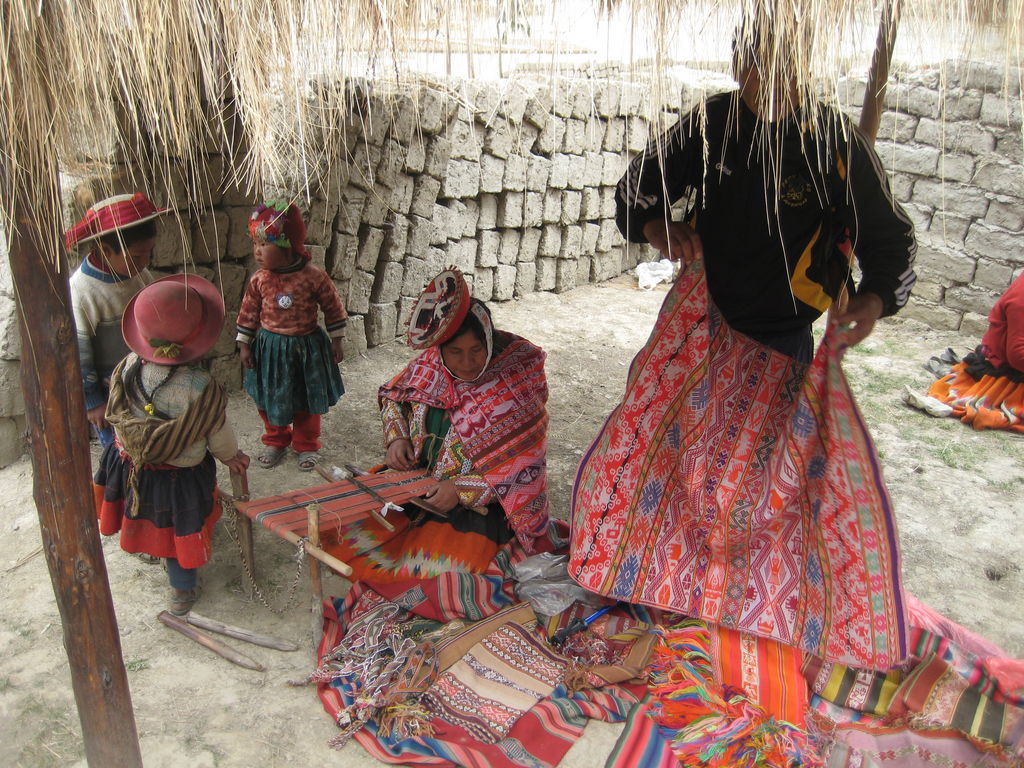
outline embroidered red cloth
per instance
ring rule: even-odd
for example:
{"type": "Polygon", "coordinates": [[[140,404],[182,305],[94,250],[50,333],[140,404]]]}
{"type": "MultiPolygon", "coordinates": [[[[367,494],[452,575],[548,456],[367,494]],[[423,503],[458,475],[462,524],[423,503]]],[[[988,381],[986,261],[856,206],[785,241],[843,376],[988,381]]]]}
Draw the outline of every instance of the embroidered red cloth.
{"type": "Polygon", "coordinates": [[[584,588],[621,600],[658,607],[794,645],[824,658],[863,668],[888,669],[907,657],[907,635],[895,519],[871,438],[854,402],[840,364],[841,348],[830,335],[809,368],[730,329],[708,296],[701,262],[690,265],[668,294],[651,337],[633,361],[624,397],[581,462],[573,491],[570,573],[584,588]]]}

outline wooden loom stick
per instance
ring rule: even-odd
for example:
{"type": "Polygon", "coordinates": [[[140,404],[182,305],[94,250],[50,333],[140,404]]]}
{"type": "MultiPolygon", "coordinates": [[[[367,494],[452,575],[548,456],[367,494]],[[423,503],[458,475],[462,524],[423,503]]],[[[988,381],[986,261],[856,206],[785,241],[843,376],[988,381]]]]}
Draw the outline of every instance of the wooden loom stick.
{"type": "Polygon", "coordinates": [[[868,74],[859,126],[874,144],[879,127],[881,114],[884,110],[884,101],[890,66],[895,44],[901,9],[901,0],[886,0],[882,7],[876,44],[868,74]]]}
{"type": "Polygon", "coordinates": [[[185,618],[189,624],[213,632],[248,642],[260,646],[282,651],[298,651],[299,645],[290,642],[259,634],[243,628],[227,624],[190,612],[185,618]]]}
{"type": "MultiPolygon", "coordinates": [[[[247,599],[253,599],[255,590],[256,569],[253,537],[252,520],[232,503],[231,506],[235,516],[242,557],[244,561],[242,582],[243,592],[247,599]]],[[[233,501],[248,501],[250,496],[247,479],[247,473],[244,471],[240,473],[231,472],[231,478],[233,501]]]]}
{"type": "Polygon", "coordinates": [[[202,630],[192,626],[180,617],[176,616],[165,610],[158,614],[158,620],[225,659],[237,665],[256,671],[265,671],[265,667],[247,656],[226,645],[217,639],[202,630]]]}
{"type": "MultiPolygon", "coordinates": [[[[449,518],[448,513],[433,508],[415,497],[411,497],[403,504],[410,504],[420,509],[443,519],[449,518]]],[[[345,469],[349,471],[354,479],[358,476],[373,474],[378,473],[375,471],[370,471],[362,469],[351,464],[346,464],[345,469]]],[[[378,465],[382,467],[387,465],[378,465]]],[[[480,514],[487,514],[485,512],[480,514]]]]}
{"type": "MultiPolygon", "coordinates": [[[[352,572],[352,568],[342,561],[306,541],[303,546],[306,554],[313,557],[344,576],[349,576],[352,572]]],[[[296,545],[304,539],[293,532],[281,529],[283,530],[275,530],[276,534],[285,540],[296,545]]]]}
{"type": "MultiPolygon", "coordinates": [[[[314,651],[317,647],[322,630],[323,620],[323,594],[319,560],[309,554],[308,563],[312,594],[311,612],[312,616],[312,632],[314,651]]],[[[306,507],[308,515],[307,538],[308,545],[319,550],[320,542],[319,517],[320,508],[319,504],[313,503],[306,507]]]]}
{"type": "MultiPolygon", "coordinates": [[[[379,511],[372,509],[370,511],[371,517],[389,532],[394,532],[395,528],[379,511]]],[[[318,464],[315,467],[316,471],[328,482],[337,482],[337,478],[322,465],[318,464]]]]}

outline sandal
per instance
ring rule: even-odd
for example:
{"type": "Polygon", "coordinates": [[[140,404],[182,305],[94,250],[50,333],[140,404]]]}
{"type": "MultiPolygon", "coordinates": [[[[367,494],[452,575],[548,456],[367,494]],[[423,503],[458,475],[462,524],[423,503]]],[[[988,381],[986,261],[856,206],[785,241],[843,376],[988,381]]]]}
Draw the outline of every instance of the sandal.
{"type": "Polygon", "coordinates": [[[161,558],[144,552],[137,552],[133,554],[140,560],[144,563],[152,565],[161,563],[161,558]]]}
{"type": "Polygon", "coordinates": [[[303,451],[298,454],[298,466],[301,471],[307,472],[313,470],[320,462],[322,458],[318,452],[314,451],[303,451]]]}
{"type": "Polygon", "coordinates": [[[258,465],[265,469],[269,469],[278,465],[287,451],[287,448],[275,446],[266,446],[257,458],[258,465]]]}
{"type": "Polygon", "coordinates": [[[176,616],[183,616],[189,613],[197,598],[197,590],[180,590],[172,588],[172,593],[169,612],[176,616]]]}

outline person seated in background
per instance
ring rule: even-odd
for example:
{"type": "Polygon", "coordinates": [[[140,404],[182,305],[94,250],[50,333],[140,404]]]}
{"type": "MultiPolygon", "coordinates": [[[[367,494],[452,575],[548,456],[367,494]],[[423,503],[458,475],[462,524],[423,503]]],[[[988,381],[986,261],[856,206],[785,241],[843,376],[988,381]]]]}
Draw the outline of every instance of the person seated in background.
{"type": "MultiPolygon", "coordinates": [[[[950,406],[952,415],[978,429],[1007,429],[1024,434],[1024,274],[1020,274],[994,305],[989,315],[989,326],[979,346],[929,387],[928,396],[950,406]]],[[[908,397],[912,405],[917,404],[908,397]]]]}
{"type": "Polygon", "coordinates": [[[482,572],[501,547],[514,539],[531,555],[542,545],[548,526],[546,455],[548,389],[544,369],[545,352],[522,337],[494,328],[487,305],[471,297],[469,286],[459,270],[449,269],[432,279],[419,297],[409,322],[408,343],[422,352],[379,391],[387,465],[394,470],[425,469],[438,482],[421,500],[432,512],[410,506],[404,519],[392,517],[398,529],[391,534],[372,519],[340,530],[334,543],[325,543],[325,549],[355,568],[351,579],[376,581],[431,577],[447,571],[482,572]]]}

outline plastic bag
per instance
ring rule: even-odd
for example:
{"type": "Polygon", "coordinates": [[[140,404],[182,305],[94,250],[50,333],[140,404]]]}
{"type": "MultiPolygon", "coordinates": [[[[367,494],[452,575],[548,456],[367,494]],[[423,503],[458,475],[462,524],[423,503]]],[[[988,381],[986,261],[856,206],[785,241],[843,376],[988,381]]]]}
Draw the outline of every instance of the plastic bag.
{"type": "Polygon", "coordinates": [[[645,290],[651,290],[661,282],[671,282],[675,273],[675,265],[670,259],[663,259],[657,262],[645,262],[637,265],[636,270],[639,288],[645,290]]]}
{"type": "Polygon", "coordinates": [[[558,614],[570,607],[576,601],[589,602],[591,594],[575,582],[568,576],[567,569],[568,556],[549,553],[542,553],[527,558],[515,566],[514,575],[517,582],[516,593],[520,600],[529,602],[538,616],[550,617],[558,614]]]}

